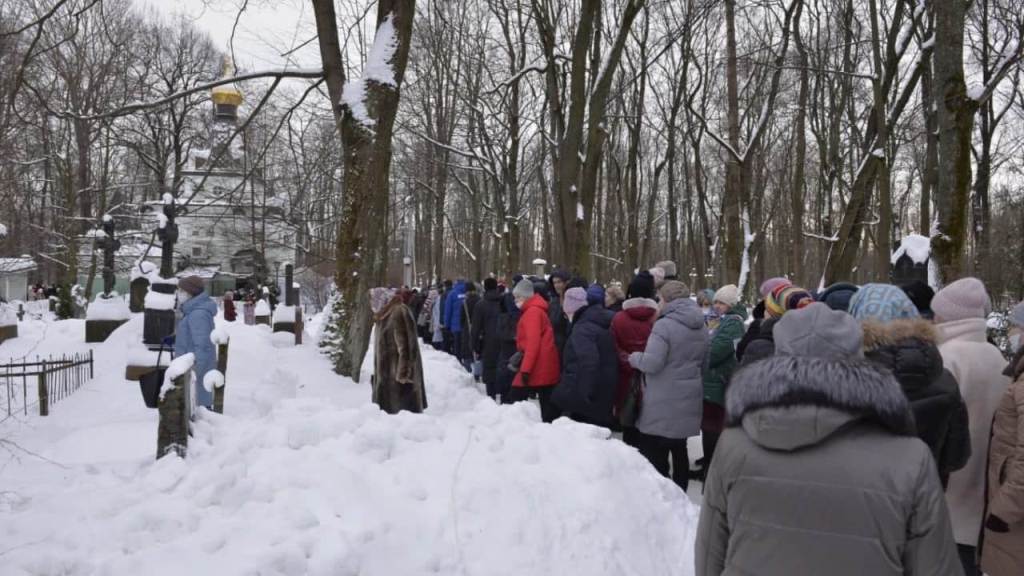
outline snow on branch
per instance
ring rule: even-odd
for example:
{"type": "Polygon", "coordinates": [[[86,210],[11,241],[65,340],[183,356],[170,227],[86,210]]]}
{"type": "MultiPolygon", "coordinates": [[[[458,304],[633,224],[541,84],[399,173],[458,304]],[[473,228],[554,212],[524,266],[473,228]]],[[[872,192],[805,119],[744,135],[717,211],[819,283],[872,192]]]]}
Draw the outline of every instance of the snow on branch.
{"type": "Polygon", "coordinates": [[[137,112],[161,107],[192,94],[200,92],[205,92],[222,85],[262,78],[274,78],[278,80],[292,78],[321,79],[324,75],[322,69],[272,69],[220,79],[216,81],[195,86],[189,89],[180,91],[154,101],[141,103],[133,103],[114,110],[94,115],[82,116],[69,111],[57,112],[57,117],[68,119],[93,120],[119,117],[137,112]]]}
{"type": "Polygon", "coordinates": [[[376,121],[370,114],[366,105],[368,84],[372,82],[378,85],[393,90],[398,88],[392,63],[399,44],[399,39],[394,26],[394,13],[390,13],[377,28],[373,44],[368,54],[362,76],[354,78],[345,83],[342,91],[341,100],[356,121],[365,128],[371,130],[375,127],[376,121]]]}

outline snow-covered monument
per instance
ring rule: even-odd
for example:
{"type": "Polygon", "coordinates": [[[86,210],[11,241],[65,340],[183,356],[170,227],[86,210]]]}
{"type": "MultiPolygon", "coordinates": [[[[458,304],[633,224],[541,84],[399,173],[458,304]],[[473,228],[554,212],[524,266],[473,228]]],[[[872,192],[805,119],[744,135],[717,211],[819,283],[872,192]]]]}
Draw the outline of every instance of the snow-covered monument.
{"type": "MultiPolygon", "coordinates": [[[[285,263],[293,261],[295,256],[295,229],[287,221],[288,197],[267,184],[263,166],[255,166],[246,151],[255,148],[239,120],[239,108],[243,102],[243,95],[233,84],[212,88],[212,119],[206,148],[193,150],[184,171],[183,189],[177,202],[179,237],[174,251],[179,276],[195,274],[205,278],[214,296],[254,280],[263,283],[276,283],[283,275],[285,263]]],[[[227,78],[235,73],[230,61],[226,59],[224,73],[227,78]]]]}

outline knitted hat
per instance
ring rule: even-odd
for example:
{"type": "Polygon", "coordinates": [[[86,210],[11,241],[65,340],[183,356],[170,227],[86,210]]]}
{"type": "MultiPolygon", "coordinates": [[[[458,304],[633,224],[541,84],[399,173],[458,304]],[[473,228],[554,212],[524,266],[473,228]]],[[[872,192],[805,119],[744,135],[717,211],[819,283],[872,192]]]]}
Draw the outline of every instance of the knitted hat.
{"type": "Polygon", "coordinates": [[[665,270],[659,267],[654,267],[649,270],[650,274],[653,276],[655,284],[655,288],[660,289],[663,284],[664,284],[666,275],[665,270]]]}
{"type": "Polygon", "coordinates": [[[829,287],[817,297],[818,301],[822,302],[829,306],[831,309],[841,311],[848,311],[850,302],[854,294],[859,290],[858,286],[848,283],[835,283],[829,287]]]}
{"type": "Polygon", "coordinates": [[[884,323],[899,319],[912,319],[921,317],[918,310],[903,291],[896,286],[885,284],[866,284],[852,298],[849,305],[849,312],[857,321],[872,320],[884,323]]]}
{"type": "Polygon", "coordinates": [[[563,298],[562,309],[569,318],[573,317],[577,311],[587,306],[587,293],[583,288],[575,287],[567,290],[563,298]]]}
{"type": "Polygon", "coordinates": [[[918,280],[912,283],[904,285],[900,287],[914,304],[922,316],[927,318],[931,318],[932,314],[931,304],[935,294],[934,290],[925,282],[918,280]]]}
{"type": "Polygon", "coordinates": [[[770,292],[765,297],[765,303],[766,311],[771,317],[780,318],[785,314],[785,308],[779,299],[782,292],[791,286],[790,284],[782,284],[780,283],[770,292]]]}
{"type": "Polygon", "coordinates": [[[485,292],[495,291],[498,287],[498,283],[496,279],[490,277],[485,279],[483,284],[485,292]]]}
{"type": "Polygon", "coordinates": [[[1013,325],[1024,329],[1024,302],[1021,302],[1014,307],[1011,312],[1008,318],[1009,322],[1013,325]]]}
{"type": "Polygon", "coordinates": [[[656,268],[660,268],[664,271],[665,279],[676,279],[678,275],[677,272],[677,266],[675,262],[670,260],[666,260],[656,263],[655,266],[656,268]]]}
{"type": "Polygon", "coordinates": [[[566,270],[562,269],[555,269],[550,275],[551,280],[559,279],[564,282],[568,282],[571,277],[570,273],[566,270]]]}
{"type": "Polygon", "coordinates": [[[477,290],[476,284],[473,282],[470,281],[466,282],[465,287],[466,292],[476,292],[477,290]]]}
{"type": "Polygon", "coordinates": [[[992,309],[991,301],[983,282],[976,278],[969,277],[955,281],[941,290],[934,296],[931,305],[937,322],[950,322],[974,318],[984,319],[991,313],[992,309]]]}
{"type": "Polygon", "coordinates": [[[739,291],[737,286],[731,284],[721,287],[714,295],[713,302],[720,302],[731,307],[739,303],[739,291]]]}
{"type": "Polygon", "coordinates": [[[604,287],[597,283],[593,283],[586,289],[587,303],[589,305],[599,305],[603,306],[605,301],[605,291],[604,287]]]}
{"type": "Polygon", "coordinates": [[[516,284],[513,290],[513,296],[516,298],[528,299],[533,297],[535,292],[533,283],[530,279],[524,278],[516,284]]]}
{"type": "Polygon", "coordinates": [[[566,284],[566,290],[573,288],[581,288],[585,291],[588,287],[588,283],[585,279],[578,277],[572,277],[566,284]]]}
{"type": "Polygon", "coordinates": [[[766,298],[776,290],[779,286],[791,286],[792,282],[786,278],[782,277],[777,277],[775,278],[771,278],[763,282],[760,287],[759,291],[762,297],[766,298]]]}
{"type": "Polygon", "coordinates": [[[783,313],[804,308],[815,301],[812,295],[807,290],[795,286],[781,287],[773,296],[775,303],[783,309],[783,313]]]}
{"type": "Polygon", "coordinates": [[[183,278],[178,281],[178,287],[182,290],[193,296],[200,294],[204,289],[204,281],[198,276],[193,275],[183,278]]]}
{"type": "Polygon", "coordinates": [[[661,297],[664,302],[667,303],[680,299],[689,297],[690,293],[689,289],[685,283],[677,280],[669,280],[661,287],[660,292],[661,297]]]}
{"type": "Polygon", "coordinates": [[[861,357],[863,334],[860,324],[848,314],[833,310],[824,304],[815,302],[802,309],[787,313],[774,325],[773,332],[777,355],[823,358],[829,360],[837,360],[861,357]]]}
{"type": "Polygon", "coordinates": [[[653,299],[655,295],[655,280],[649,271],[639,271],[630,283],[626,294],[627,298],[642,298],[653,299]]]}

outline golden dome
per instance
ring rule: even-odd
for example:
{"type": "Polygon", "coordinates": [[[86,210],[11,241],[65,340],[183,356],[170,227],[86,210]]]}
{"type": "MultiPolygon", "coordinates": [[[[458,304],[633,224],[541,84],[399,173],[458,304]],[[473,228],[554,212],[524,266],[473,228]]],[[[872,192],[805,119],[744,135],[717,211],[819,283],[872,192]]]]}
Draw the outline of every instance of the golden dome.
{"type": "MultiPolygon", "coordinates": [[[[232,84],[226,84],[212,88],[211,97],[215,104],[220,105],[225,105],[240,106],[243,101],[243,94],[232,84]]],[[[235,69],[230,56],[225,56],[223,67],[222,79],[230,78],[235,75],[235,69]]]]}

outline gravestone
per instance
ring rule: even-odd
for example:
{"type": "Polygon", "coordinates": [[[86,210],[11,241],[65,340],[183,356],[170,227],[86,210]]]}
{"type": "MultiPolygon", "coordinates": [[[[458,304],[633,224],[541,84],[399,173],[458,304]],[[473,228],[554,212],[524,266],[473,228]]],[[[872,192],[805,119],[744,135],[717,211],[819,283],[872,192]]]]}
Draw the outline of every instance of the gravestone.
{"type": "Polygon", "coordinates": [[[286,332],[295,334],[297,317],[297,309],[293,277],[294,270],[292,264],[287,264],[285,268],[285,306],[278,306],[273,316],[273,332],[286,332]]]}
{"type": "Polygon", "coordinates": [[[102,274],[104,287],[103,294],[99,295],[86,311],[86,319],[85,326],[87,343],[105,342],[109,335],[129,319],[130,311],[125,303],[113,290],[115,282],[114,267],[114,260],[115,254],[120,247],[120,242],[115,236],[115,223],[111,215],[105,215],[102,220],[101,231],[96,241],[96,246],[103,251],[103,267],[102,274]]]}

